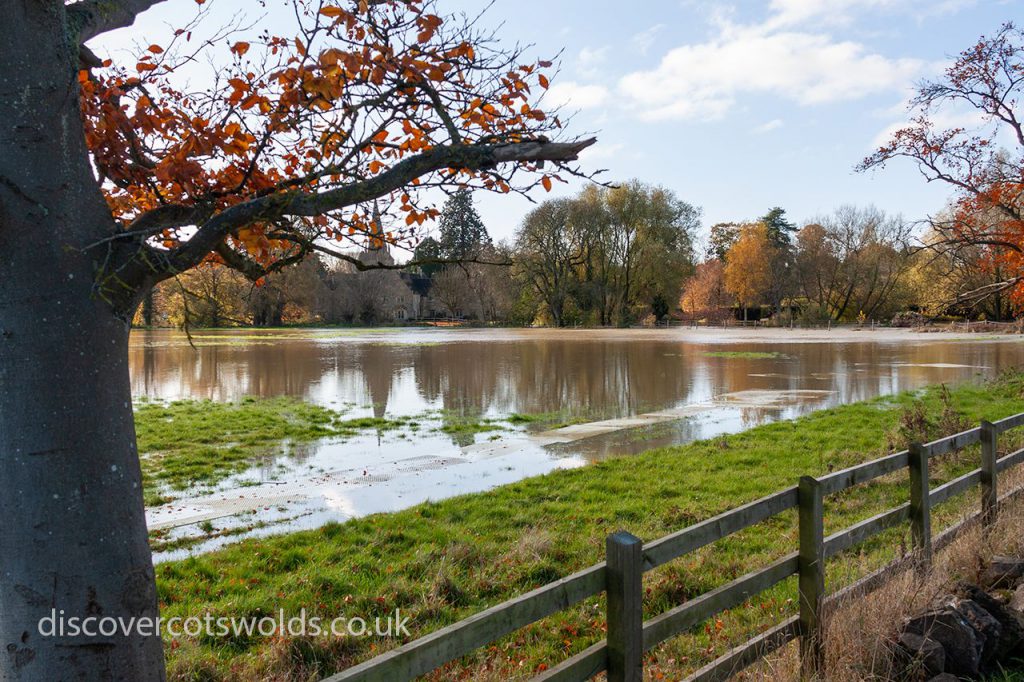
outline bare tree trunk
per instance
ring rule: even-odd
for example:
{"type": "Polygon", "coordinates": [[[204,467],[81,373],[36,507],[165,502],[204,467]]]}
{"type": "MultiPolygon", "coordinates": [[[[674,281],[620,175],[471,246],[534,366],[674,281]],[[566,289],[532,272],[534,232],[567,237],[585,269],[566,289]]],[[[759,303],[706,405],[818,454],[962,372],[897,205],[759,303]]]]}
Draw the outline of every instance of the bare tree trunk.
{"type": "Polygon", "coordinates": [[[91,171],[84,146],[76,83],[78,45],[68,43],[63,3],[37,0],[0,0],[0,15],[11,29],[0,43],[0,680],[163,680],[163,645],[155,635],[47,637],[40,632],[41,620],[63,611],[64,618],[157,616],[157,600],[143,507],[140,469],[136,449],[127,360],[128,331],[132,310],[114,311],[92,285],[104,252],[85,248],[116,229],[91,171]]]}
{"type": "Polygon", "coordinates": [[[148,291],[143,299],[142,308],[142,314],[143,324],[147,327],[152,327],[154,318],[154,293],[152,289],[148,291]]]}

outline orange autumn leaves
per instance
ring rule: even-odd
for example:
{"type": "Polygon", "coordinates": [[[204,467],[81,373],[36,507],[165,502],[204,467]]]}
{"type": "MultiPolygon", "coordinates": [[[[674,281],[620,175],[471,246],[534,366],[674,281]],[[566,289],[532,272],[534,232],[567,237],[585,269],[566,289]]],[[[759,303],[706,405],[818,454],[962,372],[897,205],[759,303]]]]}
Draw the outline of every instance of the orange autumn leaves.
{"type": "Polygon", "coordinates": [[[955,260],[973,264],[979,257],[989,276],[988,285],[959,293],[958,299],[969,301],[1009,289],[1017,310],[1024,310],[1024,128],[1020,120],[1019,104],[1024,90],[1024,31],[1009,21],[992,34],[983,37],[952,60],[938,79],[920,82],[911,103],[912,116],[909,125],[894,132],[889,141],[861,163],[860,170],[880,167],[897,157],[912,160],[927,180],[943,182],[954,191],[951,211],[931,223],[937,237],[933,246],[950,253],[955,260]],[[972,122],[951,128],[943,118],[952,110],[958,119],[972,122]]]}
{"type": "MultiPolygon", "coordinates": [[[[175,32],[168,42],[151,44],[131,68],[105,67],[80,74],[81,100],[88,144],[114,215],[127,225],[142,213],[165,204],[203,205],[213,213],[255,197],[288,191],[322,192],[365,181],[386,172],[405,159],[443,145],[512,143],[535,139],[562,125],[538,105],[550,82],[543,72],[550,62],[520,63],[513,56],[473,42],[474,33],[429,10],[433,3],[411,0],[321,6],[297,0],[309,19],[296,37],[261,33],[252,38],[234,34],[201,40],[202,25],[192,25],[175,32]],[[196,88],[177,72],[194,68],[201,55],[217,65],[209,88],[196,88]]],[[[288,243],[276,237],[291,230],[338,239],[369,231],[369,209],[356,207],[281,225],[254,224],[232,235],[233,243],[262,258],[288,243]]],[[[438,211],[418,199],[417,187],[470,184],[504,193],[511,190],[508,174],[450,167],[390,198],[406,229],[395,231],[393,238],[407,240],[438,211]]],[[[159,235],[169,247],[184,238],[178,228],[169,228],[159,235]]],[[[549,192],[553,176],[527,166],[549,192]]]]}
{"type": "MultiPolygon", "coordinates": [[[[952,229],[958,238],[968,243],[977,243],[983,247],[980,254],[982,266],[992,273],[1024,273],[1024,220],[1004,207],[1018,205],[1024,195],[1024,182],[1013,182],[1003,181],[991,183],[978,193],[963,197],[956,204],[952,229]]],[[[1010,299],[1017,311],[1024,310],[1024,280],[1010,290],[1010,299]]]]}

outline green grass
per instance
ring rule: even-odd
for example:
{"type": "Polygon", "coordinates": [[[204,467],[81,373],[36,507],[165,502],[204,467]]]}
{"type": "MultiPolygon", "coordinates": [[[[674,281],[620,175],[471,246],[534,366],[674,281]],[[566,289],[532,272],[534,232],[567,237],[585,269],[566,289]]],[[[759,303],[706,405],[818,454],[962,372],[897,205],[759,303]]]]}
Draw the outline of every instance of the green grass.
{"type": "MultiPolygon", "coordinates": [[[[801,474],[821,475],[886,453],[914,438],[933,438],[984,418],[993,420],[1024,410],[1024,376],[1010,374],[992,383],[963,385],[950,391],[938,388],[824,410],[795,420],[763,425],[739,434],[603,461],[587,467],[528,479],[490,491],[279,537],[246,540],[213,553],[156,567],[163,615],[259,616],[278,612],[380,617],[398,608],[411,617],[414,635],[421,635],[602,560],[605,536],[623,528],[648,541],[796,483],[801,474]]],[[[185,639],[166,646],[172,680],[313,679],[372,656],[399,643],[375,639],[301,639],[282,637],[272,641],[246,638],[185,639]]],[[[797,545],[796,515],[790,511],[645,575],[645,617],[650,617],[793,551],[797,545]]],[[[604,636],[603,602],[596,598],[527,627],[440,670],[431,679],[472,678],[485,669],[495,679],[522,678],[583,649],[604,636]]],[[[696,667],[795,611],[795,584],[790,580],[653,651],[646,662],[653,675],[666,670],[670,680],[696,667]]],[[[907,501],[905,471],[830,497],[826,502],[826,534],[907,501]]],[[[884,533],[830,564],[829,589],[891,559],[909,540],[909,530],[901,528],[884,533]]],[[[932,471],[933,486],[977,466],[977,448],[937,461],[932,471]]],[[[937,507],[933,523],[936,531],[959,516],[963,500],[937,507]]]]}
{"type": "Polygon", "coordinates": [[[712,351],[701,354],[706,357],[737,359],[771,359],[786,358],[784,354],[776,352],[736,351],[712,351]]]}
{"type": "Polygon", "coordinates": [[[147,506],[155,506],[173,501],[189,488],[215,485],[232,475],[244,471],[263,459],[288,453],[291,444],[306,443],[325,438],[351,438],[367,431],[388,432],[403,430],[403,437],[414,437],[425,421],[435,425],[432,430],[457,438],[461,444],[470,444],[478,434],[487,434],[493,440],[512,426],[531,424],[553,427],[579,422],[567,419],[565,414],[515,415],[507,419],[485,418],[448,410],[429,411],[421,415],[391,418],[371,416],[345,418],[340,412],[290,397],[249,398],[227,403],[204,400],[184,400],[167,403],[143,401],[135,406],[135,418],[144,479],[144,493],[147,506]]]}
{"type": "Polygon", "coordinates": [[[261,458],[287,451],[287,443],[307,442],[329,436],[355,432],[334,410],[287,397],[264,399],[247,398],[240,401],[227,403],[211,401],[187,400],[168,403],[142,402],[136,405],[135,418],[147,505],[153,505],[173,499],[176,493],[198,484],[212,485],[235,473],[246,469],[261,458]]]}
{"type": "Polygon", "coordinates": [[[562,409],[561,411],[538,413],[513,413],[506,420],[509,424],[518,425],[528,425],[533,431],[550,430],[561,428],[577,424],[586,423],[605,418],[605,414],[591,411],[586,414],[574,414],[562,409]]]}

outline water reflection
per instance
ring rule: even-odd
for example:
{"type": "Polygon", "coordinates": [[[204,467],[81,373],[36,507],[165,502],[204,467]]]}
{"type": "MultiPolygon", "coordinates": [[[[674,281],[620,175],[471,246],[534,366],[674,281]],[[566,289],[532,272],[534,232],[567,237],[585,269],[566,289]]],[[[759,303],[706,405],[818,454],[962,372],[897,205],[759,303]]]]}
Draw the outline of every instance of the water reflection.
{"type": "Polygon", "coordinates": [[[849,402],[941,381],[958,381],[1022,362],[1022,345],[1015,341],[954,341],[919,335],[913,341],[790,343],[715,343],[713,338],[675,330],[630,339],[630,332],[461,331],[337,332],[315,330],[283,333],[209,332],[196,336],[194,349],[183,335],[170,331],[134,332],[130,348],[134,395],[162,398],[199,397],[225,401],[247,395],[292,395],[330,405],[350,404],[379,416],[416,414],[428,409],[442,409],[465,415],[560,412],[592,419],[623,416],[706,401],[720,394],[748,390],[822,389],[830,392],[826,398],[804,401],[806,407],[849,402]],[[708,353],[764,352],[766,348],[781,355],[773,358],[718,357],[708,353]]]}
{"type": "Polygon", "coordinates": [[[768,420],[794,417],[813,409],[942,382],[955,382],[993,373],[1024,362],[1024,345],[1017,340],[966,340],[892,332],[864,338],[849,332],[818,340],[774,331],[769,344],[733,331],[723,337],[707,331],[448,331],[440,330],[362,331],[305,330],[282,332],[213,332],[194,335],[195,349],[182,334],[166,331],[133,333],[130,354],[135,397],[235,399],[244,396],[293,395],[345,410],[352,416],[428,416],[417,433],[388,432],[310,443],[273,456],[210,491],[197,491],[147,513],[151,529],[203,541],[190,549],[163,553],[161,559],[207,550],[245,535],[284,532],[487,488],[563,467],[581,466],[602,458],[733,432],[768,420]],[[548,432],[527,434],[520,427],[481,435],[444,433],[440,427],[462,417],[507,417],[512,414],[557,413],[559,419],[582,423],[548,432]],[[201,524],[210,521],[239,535],[206,538],[201,524]]]}

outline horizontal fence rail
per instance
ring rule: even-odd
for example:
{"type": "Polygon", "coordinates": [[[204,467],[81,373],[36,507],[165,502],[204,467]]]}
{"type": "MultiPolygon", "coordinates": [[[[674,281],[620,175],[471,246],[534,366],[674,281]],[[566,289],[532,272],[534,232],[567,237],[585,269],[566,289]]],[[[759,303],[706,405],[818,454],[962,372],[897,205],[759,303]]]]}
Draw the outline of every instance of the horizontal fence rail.
{"type": "Polygon", "coordinates": [[[800,639],[805,676],[816,675],[824,659],[823,610],[874,590],[895,573],[912,567],[927,568],[934,552],[949,544],[960,532],[974,525],[993,523],[1000,504],[1024,494],[1024,487],[1000,498],[996,487],[997,475],[1024,462],[1024,447],[997,459],[997,435],[1024,425],[1024,412],[924,444],[816,478],[804,477],[799,485],[777,492],[640,546],[638,539],[622,531],[608,538],[608,560],[490,608],[327,678],[324,682],[387,682],[415,679],[519,629],[600,594],[607,594],[608,637],[536,676],[534,682],[580,682],[606,671],[609,682],[639,682],[642,678],[642,653],[796,575],[799,580],[800,612],[733,649],[686,678],[691,682],[722,681],[795,639],[800,639]],[[642,618],[640,582],[642,574],[792,509],[799,510],[800,550],[694,598],[644,622],[642,618]],[[878,514],[825,538],[822,532],[824,498],[902,470],[910,473],[911,502],[878,514]],[[824,575],[826,560],[909,520],[915,551],[830,595],[825,594],[824,575]],[[982,445],[982,466],[930,490],[928,482],[929,460],[978,444],[982,445]],[[931,508],[975,487],[981,486],[981,511],[932,537],[931,508]]]}

